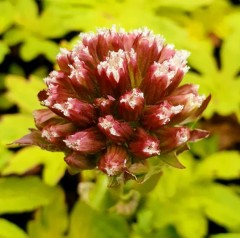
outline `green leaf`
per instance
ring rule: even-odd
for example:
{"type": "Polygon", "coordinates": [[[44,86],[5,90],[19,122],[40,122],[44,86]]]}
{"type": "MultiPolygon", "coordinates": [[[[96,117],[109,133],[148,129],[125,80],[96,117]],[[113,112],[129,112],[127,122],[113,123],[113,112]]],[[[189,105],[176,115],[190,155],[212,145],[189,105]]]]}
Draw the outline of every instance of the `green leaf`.
{"type": "Polygon", "coordinates": [[[28,235],[21,229],[16,225],[12,223],[7,220],[0,218],[0,237],[3,238],[11,238],[15,237],[16,238],[28,238],[28,235]]]}
{"type": "Polygon", "coordinates": [[[240,177],[240,153],[236,151],[222,151],[213,154],[207,157],[200,163],[199,164],[197,168],[196,175],[197,176],[202,179],[223,179],[227,180],[234,179],[239,179],[240,177]]]}
{"type": "Polygon", "coordinates": [[[10,29],[5,33],[3,37],[5,42],[10,46],[13,46],[20,43],[29,37],[29,32],[21,28],[20,29],[18,28],[13,28],[11,29],[10,29]]]}
{"type": "Polygon", "coordinates": [[[176,229],[181,237],[188,238],[192,238],[192,237],[196,238],[198,237],[200,238],[205,237],[206,233],[207,234],[208,223],[203,214],[200,212],[196,210],[184,209],[186,211],[179,214],[177,214],[176,222],[175,223],[176,229]]]}
{"type": "Polygon", "coordinates": [[[223,72],[226,76],[227,77],[235,77],[239,71],[240,69],[240,65],[239,61],[240,55],[240,50],[238,46],[239,46],[240,38],[240,30],[237,32],[235,32],[224,40],[221,51],[222,64],[223,72]]]}
{"type": "Polygon", "coordinates": [[[13,177],[7,178],[0,178],[0,189],[1,193],[0,200],[0,214],[7,213],[16,213],[34,210],[35,209],[41,206],[46,205],[51,201],[53,197],[55,192],[55,188],[52,188],[43,183],[39,178],[35,177],[27,177],[23,178],[13,177]]]}
{"type": "Polygon", "coordinates": [[[5,0],[4,0],[0,2],[0,7],[1,11],[0,18],[0,34],[4,32],[13,22],[13,8],[9,1],[5,0]]]}
{"type": "Polygon", "coordinates": [[[28,115],[20,114],[8,114],[10,115],[5,115],[1,118],[0,125],[0,129],[1,133],[0,142],[5,145],[11,143],[17,139],[28,133],[27,128],[33,128],[34,126],[34,122],[32,116],[28,115]]]}
{"type": "Polygon", "coordinates": [[[201,202],[203,206],[205,212],[208,217],[212,220],[218,224],[227,228],[234,231],[236,229],[240,227],[240,197],[235,194],[231,189],[225,186],[216,184],[206,185],[208,184],[202,184],[198,187],[202,190],[198,192],[202,198],[201,202]]]}
{"type": "Polygon", "coordinates": [[[35,219],[30,221],[29,222],[27,228],[28,226],[28,233],[30,238],[62,238],[64,234],[66,231],[68,223],[67,216],[67,208],[65,202],[65,198],[64,193],[59,187],[55,192],[52,202],[45,206],[39,210],[37,212],[35,215],[35,219]]]}
{"type": "Polygon", "coordinates": [[[15,13],[15,20],[17,24],[25,26],[31,29],[32,26],[34,30],[34,24],[37,17],[38,13],[37,5],[34,0],[23,0],[25,1],[19,0],[10,0],[10,1],[14,7],[15,13]]]}
{"type": "Polygon", "coordinates": [[[214,0],[204,0],[196,1],[186,0],[179,2],[181,1],[175,0],[162,0],[159,2],[159,6],[164,7],[162,6],[166,6],[174,8],[178,8],[184,10],[194,10],[196,8],[210,5],[213,1],[214,0]]]}
{"type": "Polygon", "coordinates": [[[0,172],[1,174],[1,170],[4,168],[11,157],[12,155],[13,154],[9,151],[0,143],[0,172]]]}
{"type": "Polygon", "coordinates": [[[15,154],[9,162],[2,171],[2,175],[6,175],[15,174],[21,175],[27,172],[35,167],[39,165],[44,165],[43,174],[43,179],[45,183],[52,186],[57,184],[57,183],[63,176],[65,172],[66,168],[66,164],[63,159],[63,153],[57,152],[51,152],[42,150],[37,147],[26,147],[15,154]]]}
{"type": "Polygon", "coordinates": [[[43,40],[39,38],[33,37],[29,37],[24,43],[20,51],[21,56],[25,61],[29,61],[35,58],[39,55],[41,54],[45,55],[47,59],[53,62],[56,60],[57,53],[59,52],[59,48],[57,44],[55,42],[47,40],[43,40]]]}
{"type": "Polygon", "coordinates": [[[226,233],[228,234],[225,233],[221,234],[212,235],[208,238],[239,238],[240,237],[240,233],[226,233]]]}
{"type": "Polygon", "coordinates": [[[33,110],[41,108],[40,104],[37,98],[37,96],[38,92],[44,88],[45,86],[42,79],[40,79],[35,76],[31,76],[28,81],[24,78],[20,76],[14,75],[8,75],[6,78],[6,87],[8,88],[7,97],[10,100],[15,103],[19,106],[21,111],[29,113],[32,113],[33,110]]]}
{"type": "Polygon", "coordinates": [[[79,238],[79,234],[83,238],[120,238],[125,237],[123,238],[128,238],[129,236],[127,225],[123,218],[119,216],[112,214],[99,213],[83,202],[79,201],[75,206],[72,212],[70,220],[69,233],[68,238],[79,238]]]}
{"type": "Polygon", "coordinates": [[[5,42],[4,42],[0,40],[0,63],[2,63],[5,57],[5,54],[6,56],[9,52],[9,49],[5,42]]]}
{"type": "Polygon", "coordinates": [[[177,157],[178,156],[174,153],[168,153],[170,154],[166,154],[158,156],[159,160],[160,159],[169,165],[176,168],[181,169],[185,168],[185,166],[181,164],[177,157]]]}

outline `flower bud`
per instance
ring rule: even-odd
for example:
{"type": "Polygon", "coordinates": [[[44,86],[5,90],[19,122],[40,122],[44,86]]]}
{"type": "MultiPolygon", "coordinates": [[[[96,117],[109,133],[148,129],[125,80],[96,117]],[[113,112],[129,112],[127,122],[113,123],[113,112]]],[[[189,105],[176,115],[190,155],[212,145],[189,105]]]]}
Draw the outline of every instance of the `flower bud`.
{"type": "Polygon", "coordinates": [[[50,110],[48,109],[38,109],[40,110],[35,110],[33,113],[33,115],[36,127],[39,129],[41,129],[49,124],[52,124],[53,120],[55,122],[59,122],[64,120],[58,116],[50,110]]]}
{"type": "Polygon", "coordinates": [[[144,96],[141,90],[133,88],[130,92],[128,92],[126,93],[120,97],[119,101],[119,105],[118,107],[119,111],[119,115],[124,119],[128,121],[133,121],[137,120],[142,113],[142,111],[144,107],[144,96]]]}
{"type": "Polygon", "coordinates": [[[62,48],[61,47],[60,52],[57,56],[57,62],[60,68],[63,72],[68,73],[70,72],[70,68],[69,65],[71,65],[72,61],[71,56],[71,52],[66,49],[62,48]]]}
{"type": "Polygon", "coordinates": [[[147,133],[147,132],[140,128],[138,128],[135,135],[134,139],[129,143],[129,149],[131,153],[135,156],[140,159],[144,159],[155,156],[160,154],[160,150],[159,146],[160,142],[157,138],[147,133]]]}
{"type": "Polygon", "coordinates": [[[104,133],[107,138],[117,143],[121,143],[126,141],[130,139],[133,133],[133,130],[129,124],[125,122],[121,122],[117,120],[116,120],[112,117],[114,116],[108,115],[107,116],[99,118],[98,126],[100,130],[104,133]]]}
{"type": "Polygon", "coordinates": [[[68,123],[62,124],[58,123],[60,124],[55,124],[49,125],[43,128],[42,133],[42,137],[47,139],[49,142],[56,143],[61,143],[64,138],[68,135],[72,133],[76,130],[76,128],[72,123],[68,123]]]}
{"type": "Polygon", "coordinates": [[[112,114],[114,109],[115,99],[113,97],[109,96],[106,97],[108,98],[96,98],[94,101],[94,103],[99,110],[101,116],[106,116],[104,115],[112,114]]]}
{"type": "Polygon", "coordinates": [[[43,137],[42,136],[42,132],[38,130],[33,129],[29,130],[31,131],[30,133],[15,141],[11,144],[28,145],[34,145],[38,146],[43,149],[46,150],[55,152],[56,151],[65,151],[66,147],[59,144],[53,143],[52,143],[47,140],[43,137]]]}
{"type": "Polygon", "coordinates": [[[154,35],[153,32],[146,29],[144,29],[144,30],[134,43],[133,47],[135,50],[138,56],[138,66],[141,72],[142,77],[144,77],[150,65],[159,59],[161,51],[163,47],[164,42],[164,38],[162,36],[158,35],[154,35]]]}
{"type": "Polygon", "coordinates": [[[127,165],[130,158],[125,148],[120,146],[113,145],[108,147],[106,152],[101,156],[100,156],[98,164],[98,168],[109,176],[114,176],[119,175],[126,170],[127,170],[127,165]]]}
{"type": "Polygon", "coordinates": [[[75,98],[68,98],[66,102],[54,104],[52,108],[55,109],[55,112],[71,121],[75,124],[79,126],[84,127],[94,124],[96,120],[97,115],[96,114],[96,110],[93,105],[90,104],[79,100],[75,98]]]}
{"type": "Polygon", "coordinates": [[[165,125],[170,122],[170,121],[175,115],[179,113],[183,110],[183,105],[173,106],[166,101],[163,101],[163,102],[157,105],[147,106],[144,112],[143,118],[142,119],[142,123],[145,128],[150,130],[154,130],[159,128],[164,125],[165,125]]]}
{"type": "Polygon", "coordinates": [[[181,146],[182,146],[188,142],[190,138],[190,132],[189,128],[185,127],[166,127],[166,128],[159,130],[156,133],[161,142],[160,144],[162,152],[165,153],[176,149],[181,146]]]}
{"type": "Polygon", "coordinates": [[[185,124],[192,121],[196,120],[200,110],[201,112],[202,110],[202,106],[206,107],[206,103],[205,102],[209,103],[209,98],[206,98],[205,95],[196,95],[193,93],[187,93],[189,94],[177,95],[175,97],[175,95],[167,97],[167,100],[173,105],[180,105],[178,104],[184,105],[184,106],[181,112],[173,118],[172,123],[178,123],[185,124]]]}
{"type": "Polygon", "coordinates": [[[92,169],[96,167],[96,161],[92,158],[88,158],[90,157],[85,156],[80,153],[74,151],[74,152],[67,154],[64,158],[65,161],[70,167],[71,168],[75,169],[80,170],[92,169]]]}
{"type": "Polygon", "coordinates": [[[102,133],[100,132],[98,128],[94,127],[92,127],[85,130],[83,130],[72,135],[67,136],[67,137],[64,141],[68,148],[72,149],[72,150],[84,153],[91,154],[96,153],[105,148],[106,144],[106,140],[102,133]]]}
{"type": "Polygon", "coordinates": [[[51,109],[54,104],[63,102],[67,100],[67,98],[71,98],[76,96],[76,92],[74,90],[68,75],[63,72],[59,71],[52,71],[49,76],[44,79],[45,82],[48,87],[48,89],[47,90],[43,90],[39,92],[38,97],[41,102],[41,104],[50,108],[51,109]]]}
{"type": "Polygon", "coordinates": [[[120,50],[117,52],[111,51],[105,61],[100,62],[100,63],[97,67],[98,72],[99,76],[98,80],[99,82],[101,92],[104,96],[111,95],[114,97],[118,97],[127,90],[131,89],[130,88],[130,80],[127,65],[126,53],[122,50],[120,50]]]}
{"type": "Polygon", "coordinates": [[[190,137],[189,141],[191,142],[195,142],[204,138],[207,138],[209,135],[210,134],[209,131],[207,131],[199,129],[195,129],[191,131],[190,132],[190,137]]]}

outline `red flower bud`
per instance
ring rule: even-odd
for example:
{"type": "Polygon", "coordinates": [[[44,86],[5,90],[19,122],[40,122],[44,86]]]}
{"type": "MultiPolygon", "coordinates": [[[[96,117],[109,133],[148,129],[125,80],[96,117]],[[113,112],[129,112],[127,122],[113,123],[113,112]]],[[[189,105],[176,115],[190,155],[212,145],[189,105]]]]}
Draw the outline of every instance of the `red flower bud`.
{"type": "Polygon", "coordinates": [[[120,97],[119,102],[119,108],[118,106],[120,116],[124,119],[128,121],[132,121],[137,120],[142,113],[142,112],[144,105],[144,96],[140,89],[135,89],[135,88],[128,92],[126,93],[120,97]]]}
{"type": "Polygon", "coordinates": [[[90,104],[79,100],[75,98],[68,98],[66,102],[61,103],[57,103],[52,106],[55,112],[71,121],[79,126],[84,127],[91,125],[93,125],[96,121],[97,116],[96,114],[96,110],[93,105],[90,104]]]}
{"type": "Polygon", "coordinates": [[[163,129],[157,131],[156,134],[160,140],[161,141],[160,145],[161,147],[161,151],[164,153],[174,150],[185,144],[189,141],[190,137],[190,132],[189,128],[185,127],[167,127],[163,129]]]}
{"type": "Polygon", "coordinates": [[[144,112],[143,118],[142,119],[142,123],[145,128],[150,130],[154,130],[159,128],[164,125],[165,125],[170,122],[170,121],[175,115],[179,113],[183,110],[183,106],[182,105],[174,106],[170,104],[166,101],[163,101],[163,102],[157,105],[149,106],[147,106],[144,112]]]}
{"type": "Polygon", "coordinates": [[[47,139],[49,141],[53,143],[61,143],[64,138],[68,135],[72,133],[76,130],[76,127],[71,123],[67,123],[63,124],[55,124],[49,125],[43,128],[42,133],[42,137],[47,139]]]}
{"type": "Polygon", "coordinates": [[[77,152],[73,152],[71,153],[66,155],[64,159],[67,164],[72,168],[74,169],[81,170],[92,169],[96,167],[96,161],[92,158],[90,158],[77,152]]]}
{"type": "Polygon", "coordinates": [[[106,97],[108,98],[96,98],[94,101],[94,103],[99,110],[101,116],[108,115],[108,114],[112,114],[113,112],[115,101],[115,99],[113,97],[109,96],[106,97]]]}
{"type": "Polygon", "coordinates": [[[96,153],[105,148],[106,144],[106,140],[102,133],[100,132],[98,128],[94,127],[91,127],[91,128],[84,130],[68,136],[64,141],[67,146],[68,147],[73,150],[78,151],[84,153],[91,154],[96,153]]]}
{"type": "Polygon", "coordinates": [[[41,129],[49,124],[52,124],[54,122],[59,122],[64,120],[62,118],[58,116],[50,110],[48,109],[38,109],[40,110],[35,110],[33,113],[33,115],[36,127],[39,129],[41,129]]]}
{"type": "Polygon", "coordinates": [[[57,56],[57,62],[61,70],[66,73],[70,73],[70,67],[69,67],[71,64],[72,63],[71,52],[66,49],[62,48],[61,47],[61,51],[57,56]]]}
{"type": "Polygon", "coordinates": [[[140,128],[138,128],[135,135],[134,139],[129,143],[129,149],[131,153],[135,156],[140,159],[145,159],[160,154],[160,150],[159,146],[160,142],[157,138],[147,133],[147,132],[140,128]]]}
{"type": "Polygon", "coordinates": [[[114,176],[119,175],[126,170],[127,170],[127,165],[129,161],[129,156],[125,148],[120,146],[113,145],[108,147],[106,152],[101,156],[100,156],[98,164],[98,168],[109,176],[114,176]]]}
{"type": "Polygon", "coordinates": [[[114,119],[113,116],[109,115],[107,115],[107,116],[99,118],[98,126],[100,130],[104,133],[107,138],[117,143],[121,143],[126,141],[130,139],[133,133],[133,130],[129,124],[125,122],[121,122],[114,119]]]}
{"type": "Polygon", "coordinates": [[[100,63],[97,67],[98,72],[99,76],[98,80],[99,82],[101,92],[104,96],[111,95],[115,97],[119,97],[121,94],[130,89],[130,79],[128,73],[126,54],[123,50],[119,50],[118,52],[110,51],[109,53],[109,57],[107,57],[105,61],[100,62],[100,63]]]}

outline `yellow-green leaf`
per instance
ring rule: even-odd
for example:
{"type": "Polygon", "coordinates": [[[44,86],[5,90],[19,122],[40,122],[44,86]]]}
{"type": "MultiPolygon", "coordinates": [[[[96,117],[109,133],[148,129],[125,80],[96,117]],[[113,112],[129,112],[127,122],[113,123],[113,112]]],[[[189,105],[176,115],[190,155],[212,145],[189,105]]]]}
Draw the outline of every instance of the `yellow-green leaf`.
{"type": "Polygon", "coordinates": [[[0,218],[0,237],[3,238],[28,238],[28,235],[21,229],[16,225],[10,222],[9,221],[2,218],[0,218]]]}
{"type": "Polygon", "coordinates": [[[24,135],[29,133],[28,130],[28,128],[32,128],[34,127],[34,123],[33,119],[31,115],[19,114],[8,114],[10,115],[5,115],[1,118],[0,123],[0,135],[1,133],[0,142],[4,145],[9,144],[18,139],[24,135]]]}
{"type": "Polygon", "coordinates": [[[30,211],[42,206],[50,203],[55,193],[56,189],[48,186],[42,182],[39,178],[35,177],[27,177],[23,178],[13,177],[7,178],[0,178],[0,189],[1,193],[0,200],[0,214],[7,213],[17,213],[21,212],[30,211]]]}
{"type": "Polygon", "coordinates": [[[100,213],[94,210],[89,206],[83,202],[78,202],[75,206],[73,211],[71,215],[70,222],[68,238],[79,238],[79,234],[83,238],[90,238],[88,237],[95,238],[129,238],[129,233],[126,224],[122,217],[112,214],[108,214],[100,213]]]}
{"type": "Polygon", "coordinates": [[[45,87],[43,80],[35,76],[31,76],[28,80],[20,76],[14,75],[8,75],[6,78],[6,86],[8,89],[7,95],[6,95],[8,99],[15,103],[19,106],[21,111],[26,112],[30,114],[34,110],[41,108],[40,104],[37,98],[37,93],[45,87]]]}
{"type": "Polygon", "coordinates": [[[51,152],[42,150],[37,147],[26,147],[15,154],[9,162],[2,171],[2,175],[16,174],[21,175],[32,169],[38,165],[44,165],[43,174],[43,179],[46,184],[51,185],[56,185],[59,180],[61,179],[65,172],[66,168],[66,164],[63,159],[64,156],[63,153],[57,152],[51,152]]]}
{"type": "Polygon", "coordinates": [[[202,179],[217,179],[215,178],[228,180],[233,179],[239,179],[240,177],[240,153],[236,151],[222,151],[213,154],[207,157],[200,163],[198,165],[195,175],[202,179]]]}
{"type": "Polygon", "coordinates": [[[59,188],[55,190],[55,193],[52,202],[38,210],[36,214],[35,215],[35,219],[30,221],[29,222],[27,228],[28,226],[28,233],[30,238],[63,238],[64,234],[66,231],[68,223],[67,216],[67,208],[65,203],[65,199],[63,191],[59,188]]]}

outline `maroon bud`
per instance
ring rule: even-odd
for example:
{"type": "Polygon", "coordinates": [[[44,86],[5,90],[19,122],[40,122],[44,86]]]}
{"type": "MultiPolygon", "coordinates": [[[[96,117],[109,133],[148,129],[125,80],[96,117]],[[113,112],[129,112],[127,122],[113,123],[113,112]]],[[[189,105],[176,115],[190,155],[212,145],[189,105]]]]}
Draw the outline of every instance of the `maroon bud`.
{"type": "Polygon", "coordinates": [[[152,31],[145,29],[145,31],[141,33],[134,43],[133,47],[135,50],[138,56],[138,66],[142,77],[145,77],[146,73],[148,70],[149,66],[159,59],[160,53],[162,49],[164,43],[164,39],[162,36],[158,35],[154,35],[152,31]]]}
{"type": "Polygon", "coordinates": [[[106,97],[108,98],[97,98],[94,100],[94,104],[96,105],[99,110],[101,116],[108,115],[108,114],[112,114],[114,108],[115,100],[113,97],[109,96],[106,97]]]}
{"type": "Polygon", "coordinates": [[[120,97],[119,102],[119,108],[118,106],[119,111],[119,115],[124,119],[128,121],[133,121],[137,120],[142,113],[142,111],[144,107],[144,96],[140,89],[133,88],[130,92],[128,92],[126,93],[120,97]]]}
{"type": "Polygon", "coordinates": [[[72,152],[72,153],[66,155],[64,159],[65,161],[71,168],[79,170],[94,169],[96,166],[96,161],[92,158],[88,158],[88,157],[83,155],[80,153],[76,152],[72,152]]]}
{"type": "Polygon", "coordinates": [[[157,138],[147,133],[147,132],[140,128],[138,128],[136,132],[136,134],[134,138],[129,144],[129,149],[131,153],[135,156],[140,159],[144,159],[155,156],[160,154],[160,150],[159,146],[160,142],[157,138]]]}
{"type": "Polygon", "coordinates": [[[90,104],[79,100],[75,98],[68,98],[66,102],[62,103],[57,103],[52,106],[53,109],[60,115],[70,120],[79,126],[84,127],[94,124],[96,121],[97,116],[96,114],[96,110],[93,105],[90,104]]]}
{"type": "Polygon", "coordinates": [[[76,127],[71,123],[67,123],[63,124],[55,124],[49,125],[43,128],[42,133],[42,137],[47,139],[49,142],[56,143],[62,142],[63,139],[68,135],[72,133],[76,130],[76,127]]]}
{"type": "Polygon", "coordinates": [[[190,132],[190,137],[189,141],[191,142],[195,142],[204,138],[207,138],[209,135],[210,134],[209,131],[207,131],[199,129],[195,129],[191,131],[190,132]]]}
{"type": "Polygon", "coordinates": [[[98,167],[98,168],[109,176],[114,176],[119,175],[126,170],[127,170],[127,165],[130,159],[128,154],[125,148],[120,146],[113,145],[108,147],[106,152],[99,158],[98,167]]]}
{"type": "Polygon", "coordinates": [[[100,62],[100,63],[97,67],[97,69],[99,76],[98,80],[101,92],[103,96],[111,95],[115,97],[118,97],[123,93],[130,89],[130,81],[129,74],[127,66],[126,52],[121,49],[117,52],[111,51],[109,53],[109,57],[107,57],[105,61],[100,62]]]}
{"type": "Polygon", "coordinates": [[[70,66],[68,66],[72,63],[71,56],[71,52],[66,49],[62,48],[60,53],[57,56],[57,62],[60,68],[63,72],[68,73],[70,72],[70,66]]]}
{"type": "Polygon", "coordinates": [[[179,105],[179,104],[184,106],[182,111],[177,115],[173,118],[172,123],[178,123],[185,124],[192,121],[196,120],[198,116],[200,109],[202,112],[202,105],[206,105],[205,104],[204,102],[208,100],[207,104],[209,102],[208,98],[206,99],[205,95],[196,95],[193,93],[187,93],[189,94],[178,95],[174,95],[167,97],[167,100],[173,105],[179,105]]]}
{"type": "Polygon", "coordinates": [[[175,48],[174,50],[174,45],[170,44],[168,44],[164,46],[161,52],[161,53],[160,57],[158,61],[159,63],[163,63],[164,61],[168,60],[174,56],[176,52],[175,48]]]}
{"type": "Polygon", "coordinates": [[[154,130],[159,128],[164,125],[165,125],[170,122],[170,121],[175,115],[179,113],[183,110],[183,106],[182,105],[174,106],[170,104],[166,101],[163,101],[163,102],[157,105],[147,106],[144,112],[143,118],[142,119],[142,123],[145,128],[150,130],[154,130]]]}
{"type": "Polygon", "coordinates": [[[165,153],[179,148],[179,147],[184,145],[189,141],[190,137],[190,132],[189,128],[185,127],[168,127],[157,131],[156,134],[160,140],[161,142],[160,144],[162,152],[165,153]]]}
{"type": "Polygon", "coordinates": [[[49,141],[42,137],[41,131],[33,129],[31,129],[31,133],[30,133],[15,141],[11,144],[17,144],[23,146],[30,145],[34,145],[38,146],[43,149],[45,150],[52,151],[62,151],[66,149],[61,145],[54,143],[49,142],[49,141]]]}
{"type": "Polygon", "coordinates": [[[130,139],[133,133],[133,129],[132,128],[128,123],[119,121],[114,119],[112,115],[107,115],[107,116],[99,118],[98,126],[101,131],[105,134],[107,138],[117,143],[121,143],[126,141],[130,139]]]}
{"type": "Polygon", "coordinates": [[[64,120],[58,116],[50,110],[48,109],[38,109],[40,110],[35,110],[33,113],[33,115],[36,127],[39,129],[41,129],[53,121],[59,121],[64,120]]]}
{"type": "Polygon", "coordinates": [[[98,153],[98,152],[106,147],[106,140],[102,133],[100,132],[98,128],[94,127],[91,127],[91,128],[84,130],[81,131],[67,137],[64,141],[67,146],[68,147],[73,150],[78,151],[84,153],[91,154],[98,153]]]}

